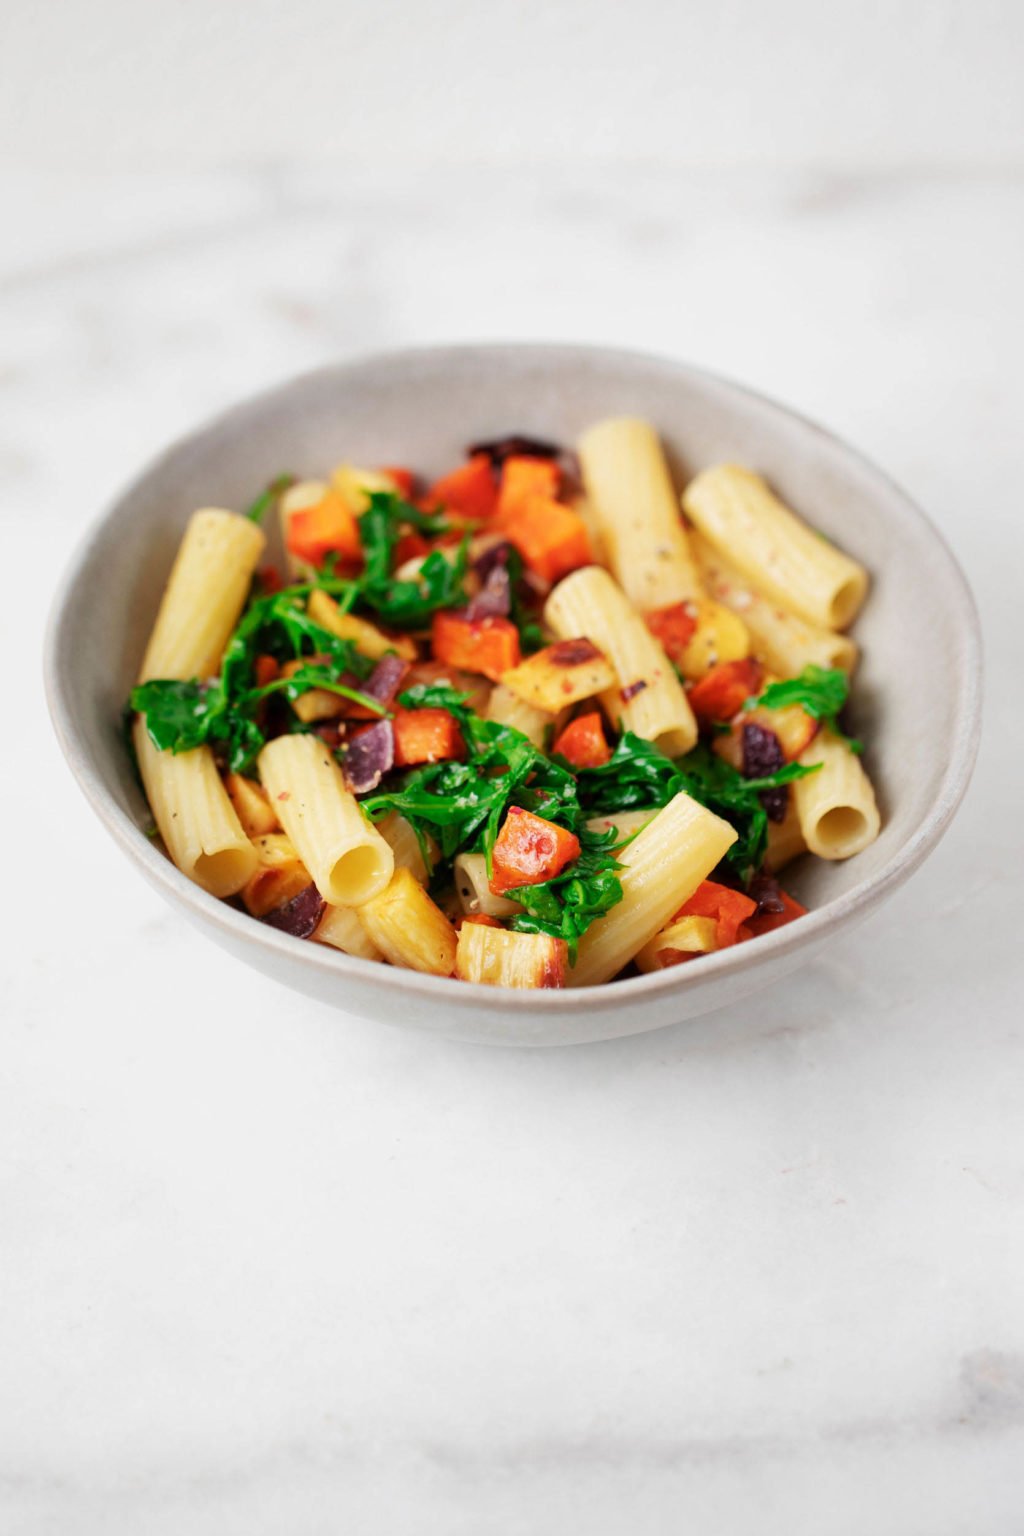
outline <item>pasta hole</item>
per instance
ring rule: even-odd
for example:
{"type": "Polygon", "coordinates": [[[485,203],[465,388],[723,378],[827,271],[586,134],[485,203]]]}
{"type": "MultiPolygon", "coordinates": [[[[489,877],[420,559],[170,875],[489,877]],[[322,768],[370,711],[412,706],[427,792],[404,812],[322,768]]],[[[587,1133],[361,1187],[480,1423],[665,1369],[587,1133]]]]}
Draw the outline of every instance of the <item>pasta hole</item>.
{"type": "Polygon", "coordinates": [[[869,832],[868,820],[862,812],[853,806],[836,806],[825,813],[816,824],[816,841],[822,848],[838,854],[848,849],[851,853],[857,850],[869,832]]]}
{"type": "Polygon", "coordinates": [[[345,906],[358,906],[379,893],[389,880],[393,869],[393,857],[388,849],[365,844],[349,850],[336,860],[329,872],[327,893],[332,903],[345,906]]]}
{"type": "Polygon", "coordinates": [[[833,597],[831,605],[831,624],[842,629],[852,620],[863,599],[865,588],[864,578],[857,574],[851,576],[838,588],[833,597]]]}
{"type": "Polygon", "coordinates": [[[195,865],[194,875],[197,882],[214,896],[223,897],[236,893],[252,875],[255,861],[254,852],[251,846],[225,849],[201,855],[195,865]]]}

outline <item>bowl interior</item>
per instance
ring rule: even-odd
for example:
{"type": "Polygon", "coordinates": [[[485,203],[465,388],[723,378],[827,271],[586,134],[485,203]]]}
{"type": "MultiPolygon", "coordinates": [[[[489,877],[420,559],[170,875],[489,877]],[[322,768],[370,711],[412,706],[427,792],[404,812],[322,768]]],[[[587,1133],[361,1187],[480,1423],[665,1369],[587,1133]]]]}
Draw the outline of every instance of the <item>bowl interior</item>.
{"type": "MultiPolygon", "coordinates": [[[[787,882],[819,917],[745,948],[744,970],[763,948],[789,949],[801,928],[809,941],[825,917],[853,911],[861,895],[917,863],[953,812],[969,773],[977,730],[977,635],[972,602],[955,561],[928,522],[883,475],[821,429],[744,390],[682,366],[629,354],[572,347],[475,347],[395,354],[311,374],[236,409],[169,450],[128,489],[85,541],[58,600],[51,636],[48,682],[58,730],[73,767],[100,813],[142,859],[154,854],[140,832],[149,816],[120,746],[119,720],[178,540],[190,514],[199,505],[244,506],[280,471],[314,476],[339,461],[407,463],[431,473],[451,465],[473,439],[517,430],[572,443],[584,428],[604,415],[635,414],[649,418],[662,434],[679,484],[704,465],[735,459],[759,469],[793,508],[868,566],[873,576],[870,597],[853,631],[863,651],[851,713],[854,729],[868,741],[865,763],[877,786],[884,827],[876,844],[844,865],[802,860],[787,882]]],[[[665,976],[615,985],[620,1003],[666,992],[665,976]]],[[[534,1008],[559,1010],[584,993],[534,998],[534,1008]]],[[[707,981],[741,956],[701,961],[707,981]]],[[[250,922],[254,942],[279,947],[281,938],[250,922]]],[[[187,898],[196,911],[220,906],[189,886],[187,898]]],[[[449,999],[482,990],[440,983],[449,999]]],[[[329,955],[342,968],[383,970],[329,955]]],[[[670,988],[682,998],[685,985],[678,975],[670,988]]],[[[677,1016],[697,1010],[679,1003],[677,1016]]]]}

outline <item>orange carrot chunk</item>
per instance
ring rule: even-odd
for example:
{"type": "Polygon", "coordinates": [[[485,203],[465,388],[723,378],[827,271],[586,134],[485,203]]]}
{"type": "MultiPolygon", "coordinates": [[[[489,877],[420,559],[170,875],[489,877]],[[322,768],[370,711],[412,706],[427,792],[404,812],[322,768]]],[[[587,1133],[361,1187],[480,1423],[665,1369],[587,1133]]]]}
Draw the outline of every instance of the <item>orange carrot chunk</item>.
{"type": "Polygon", "coordinates": [[[738,660],[718,663],[689,690],[688,697],[692,709],[700,724],[707,726],[718,721],[728,721],[742,708],[745,700],[759,691],[764,671],[755,659],[748,657],[738,660]]]}
{"type": "Polygon", "coordinates": [[[432,626],[432,644],[434,659],[448,665],[484,675],[497,682],[504,672],[518,665],[520,660],[519,632],[510,620],[496,616],[489,616],[473,621],[458,613],[439,611],[434,616],[432,626]]]}
{"type": "Polygon", "coordinates": [[[498,493],[488,454],[476,454],[467,463],[432,484],[425,499],[426,505],[431,508],[441,507],[472,519],[486,519],[495,511],[498,493]]]}
{"type": "Polygon", "coordinates": [[[390,478],[394,483],[398,493],[406,500],[412,500],[416,487],[416,477],[413,471],[403,466],[389,466],[382,467],[381,472],[390,478]]]}
{"type": "Polygon", "coordinates": [[[684,654],[697,628],[697,617],[695,604],[680,602],[648,612],[645,616],[647,626],[661,644],[670,660],[681,666],[684,654]]]}
{"type": "Polygon", "coordinates": [[[675,920],[688,916],[714,917],[716,924],[716,940],[719,949],[736,944],[739,927],[756,912],[757,903],[741,892],[706,879],[675,915],[675,920]]]}
{"type": "Polygon", "coordinates": [[[752,916],[745,920],[738,931],[737,940],[741,941],[768,933],[806,914],[807,909],[787,893],[780,889],[778,894],[785,908],[779,913],[767,912],[752,916]]]}
{"type": "Polygon", "coordinates": [[[555,824],[518,807],[511,806],[493,847],[490,886],[493,893],[500,894],[519,886],[538,884],[554,878],[580,853],[580,841],[574,834],[555,824]]]}
{"type": "Polygon", "coordinates": [[[454,759],[464,756],[464,741],[455,717],[446,709],[430,707],[410,710],[397,709],[392,720],[394,739],[394,767],[405,767],[454,759]]]}
{"type": "Polygon", "coordinates": [[[594,711],[579,716],[568,724],[554,742],[552,751],[566,758],[573,767],[578,769],[599,767],[608,761],[612,754],[605,736],[600,712],[594,711]]]}
{"type": "Polygon", "coordinates": [[[497,508],[499,516],[512,512],[530,496],[537,495],[550,499],[557,498],[560,485],[560,472],[557,464],[550,460],[524,457],[510,457],[505,462],[502,472],[497,508]]]}
{"type": "Polygon", "coordinates": [[[339,493],[331,488],[319,503],[292,513],[288,522],[287,548],[293,556],[319,566],[329,553],[335,553],[346,559],[356,561],[362,559],[362,549],[356,516],[339,493]]]}
{"type": "Polygon", "coordinates": [[[578,514],[550,497],[533,494],[516,503],[511,510],[499,514],[494,520],[492,526],[506,535],[519,551],[528,567],[548,583],[553,583],[576,568],[592,563],[592,555],[586,526],[578,514]]]}

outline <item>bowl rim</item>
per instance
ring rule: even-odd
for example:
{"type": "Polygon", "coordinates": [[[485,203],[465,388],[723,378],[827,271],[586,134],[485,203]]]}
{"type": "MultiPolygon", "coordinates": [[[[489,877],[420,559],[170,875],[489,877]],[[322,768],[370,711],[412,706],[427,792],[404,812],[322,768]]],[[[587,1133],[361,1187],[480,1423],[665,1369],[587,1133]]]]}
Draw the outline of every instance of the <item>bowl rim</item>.
{"type": "Polygon", "coordinates": [[[582,1013],[612,994],[625,1007],[679,994],[699,979],[701,986],[722,974],[737,975],[813,943],[835,925],[866,915],[867,909],[887,898],[918,869],[945,833],[968,787],[979,747],[982,704],[982,639],[977,605],[964,572],[943,534],[905,490],[863,453],[817,421],[763,393],[703,367],[642,350],[597,344],[497,341],[426,345],[378,350],[309,369],[243,399],[182,433],[160,452],[145,462],[89,522],[78,540],[51,598],[44,639],[43,670],[45,696],[57,739],[73,775],[96,815],[125,853],[173,905],[181,905],[231,939],[289,962],[299,959],[326,978],[364,980],[465,1011],[482,1007],[555,1018],[582,1013]],[[500,989],[380,964],[280,933],[203,890],[179,871],[118,805],[78,737],[59,664],[67,597],[77,582],[101,530],[148,477],[196,441],[218,433],[255,409],[267,409],[296,389],[367,368],[453,362],[473,357],[500,367],[505,360],[551,359],[555,356],[582,364],[598,360],[660,371],[692,381],[706,391],[752,403],[768,421],[794,422],[852,463],[866,481],[899,507],[942,557],[958,601],[956,620],[963,649],[950,751],[933,803],[907,840],[897,848],[883,868],[793,923],[761,937],[756,944],[736,946],[702,958],[698,973],[682,967],[587,987],[546,990],[500,989]]]}

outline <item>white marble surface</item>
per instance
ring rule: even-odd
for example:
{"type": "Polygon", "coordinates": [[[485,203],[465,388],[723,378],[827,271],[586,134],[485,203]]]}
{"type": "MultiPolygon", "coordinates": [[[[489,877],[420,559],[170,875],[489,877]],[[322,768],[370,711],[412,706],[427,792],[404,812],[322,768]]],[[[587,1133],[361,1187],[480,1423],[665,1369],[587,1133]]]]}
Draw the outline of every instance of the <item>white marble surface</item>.
{"type": "Polygon", "coordinates": [[[1011,175],[866,176],[523,170],[501,173],[251,173],[7,181],[0,314],[0,496],[6,581],[0,619],[6,667],[0,1085],[0,1530],[20,1536],[255,1536],[645,1533],[980,1536],[1024,1531],[1024,1190],[1020,608],[1024,181],[1011,175]],[[37,681],[42,611],[67,546],[113,488],[166,440],[217,406],[318,361],[395,343],[499,336],[606,340],[678,354],[759,385],[852,437],[921,498],[963,559],[985,612],[989,672],[987,734],[971,796],[940,851],[887,909],[774,994],[677,1030],[579,1051],[504,1055],[394,1033],[299,1000],[229,960],[162,907],[91,819],[51,741],[37,681]]]}
{"type": "Polygon", "coordinates": [[[135,169],[248,165],[257,159],[426,166],[436,163],[637,163],[917,166],[1019,165],[1024,131],[1024,10],[1018,0],[919,0],[853,5],[834,0],[628,0],[490,0],[246,0],[243,19],[237,0],[76,0],[72,6],[5,0],[0,95],[0,165],[135,169]]]}

